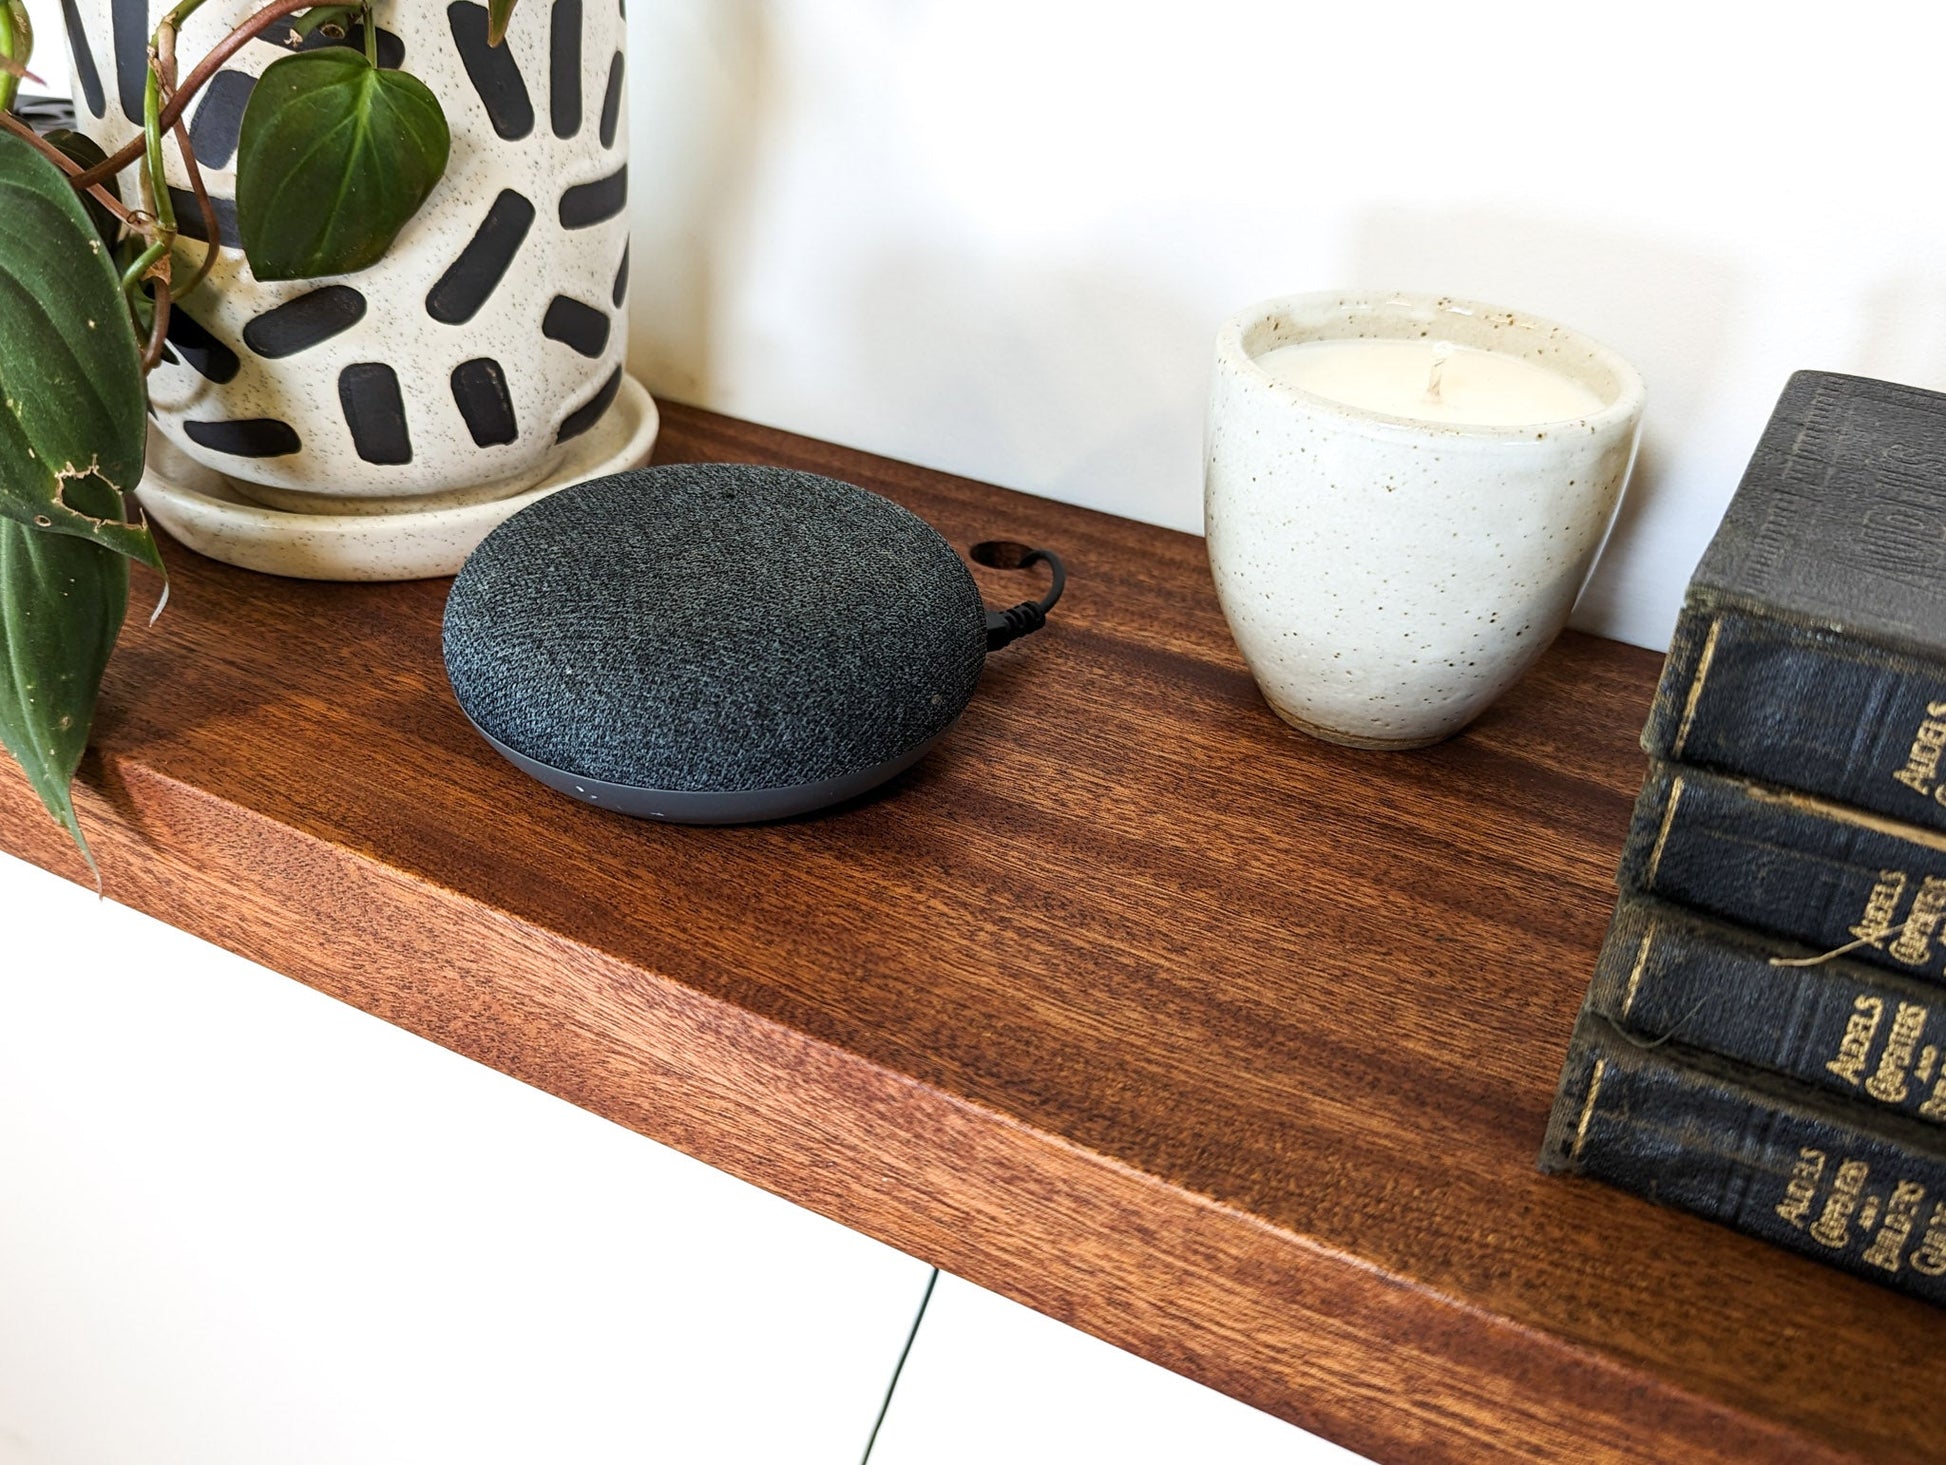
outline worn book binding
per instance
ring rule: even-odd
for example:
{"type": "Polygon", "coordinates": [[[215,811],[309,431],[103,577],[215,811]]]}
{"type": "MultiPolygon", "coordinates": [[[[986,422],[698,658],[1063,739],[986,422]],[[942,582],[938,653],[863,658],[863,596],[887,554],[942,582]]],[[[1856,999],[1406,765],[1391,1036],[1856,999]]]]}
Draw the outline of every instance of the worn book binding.
{"type": "Polygon", "coordinates": [[[1786,387],[1721,525],[1693,578],[1643,741],[1652,756],[1740,773],[1924,826],[1946,830],[1946,482],[1946,395],[1875,380],[1802,371],[1786,387]]]}
{"type": "Polygon", "coordinates": [[[1946,1305],[1946,1147],[1938,1130],[1670,1044],[1648,1046],[1597,1015],[1586,1012],[1578,1023],[1542,1152],[1541,1169],[1587,1175],[1660,1203],[1690,1211],[1928,1301],[1946,1305]]]}
{"type": "Polygon", "coordinates": [[[1843,958],[1820,960],[1817,953],[1647,898],[1628,897],[1618,907],[1587,996],[1587,1008],[1647,1042],[1677,1042],[1935,1124],[1946,1125],[1946,989],[1843,958]]]}
{"type": "Polygon", "coordinates": [[[1658,896],[1752,929],[1790,938],[1823,953],[1834,952],[1866,964],[1932,980],[1946,980],[1946,833],[1905,824],[1788,790],[1667,763],[1653,766],[1637,804],[1619,875],[1623,890],[1658,896]]]}

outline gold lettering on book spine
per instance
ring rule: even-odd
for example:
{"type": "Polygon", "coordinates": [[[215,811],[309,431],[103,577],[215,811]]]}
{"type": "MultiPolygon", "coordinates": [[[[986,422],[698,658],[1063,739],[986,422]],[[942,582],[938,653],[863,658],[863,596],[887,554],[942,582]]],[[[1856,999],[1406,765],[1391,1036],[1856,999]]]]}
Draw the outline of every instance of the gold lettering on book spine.
{"type": "Polygon", "coordinates": [[[1923,1238],[1908,1259],[1908,1263],[1914,1271],[1930,1277],[1946,1276],[1946,1203],[1936,1203],[1932,1209],[1923,1238]]]}
{"type": "Polygon", "coordinates": [[[1926,1192],[1924,1187],[1914,1182],[1901,1180],[1896,1185],[1886,1204],[1885,1215],[1871,1244],[1863,1254],[1863,1260],[1886,1271],[1895,1272],[1899,1270],[1902,1252],[1917,1224],[1926,1192]]]}
{"type": "Polygon", "coordinates": [[[1926,707],[1927,716],[1914,732],[1904,765],[1891,776],[1923,797],[1931,797],[1946,803],[1939,780],[1939,770],[1942,752],[1946,752],[1946,701],[1934,701],[1926,707]]]}
{"type": "Polygon", "coordinates": [[[1946,1078],[1941,1078],[1935,1086],[1931,1095],[1922,1103],[1917,1111],[1921,1118],[1946,1123],[1946,1078]]]}
{"type": "Polygon", "coordinates": [[[1914,1063],[1919,1038],[1923,1033],[1929,1010],[1923,1005],[1902,1001],[1898,1006],[1876,1071],[1864,1085],[1866,1092],[1876,1099],[1889,1104],[1903,1103],[1908,1093],[1908,1074],[1914,1063]]]}
{"type": "Polygon", "coordinates": [[[1823,1151],[1811,1148],[1802,1148],[1793,1164],[1792,1174],[1787,1181],[1785,1199],[1774,1208],[1778,1216],[1797,1229],[1804,1229],[1827,1158],[1823,1151]]]}
{"type": "Polygon", "coordinates": [[[1869,1176],[1869,1166],[1863,1161],[1847,1159],[1841,1162],[1818,1220],[1811,1225],[1809,1234],[1827,1248],[1842,1249],[1850,1243],[1850,1225],[1862,1198],[1864,1186],[1869,1176]]]}
{"type": "Polygon", "coordinates": [[[1908,883],[1907,873],[1899,870],[1881,870],[1858,923],[1849,928],[1849,932],[1858,942],[1880,946],[1893,929],[1894,919],[1908,883]]]}
{"type": "Polygon", "coordinates": [[[1889,954],[1908,965],[1923,966],[1931,962],[1933,938],[1946,914],[1946,879],[1928,876],[1923,880],[1896,941],[1888,948],[1889,954]]]}
{"type": "Polygon", "coordinates": [[[1853,1011],[1848,1017],[1845,1032],[1841,1038],[1838,1056],[1824,1065],[1828,1071],[1856,1088],[1864,1077],[1869,1061],[1870,1049],[1883,1015],[1884,1000],[1876,996],[1861,994],[1853,999],[1853,1011]]]}

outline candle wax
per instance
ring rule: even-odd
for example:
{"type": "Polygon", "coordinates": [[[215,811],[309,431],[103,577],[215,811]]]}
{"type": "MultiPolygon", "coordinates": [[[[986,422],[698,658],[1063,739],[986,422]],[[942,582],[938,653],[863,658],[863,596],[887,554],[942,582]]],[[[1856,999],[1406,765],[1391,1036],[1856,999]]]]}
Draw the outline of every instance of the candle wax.
{"type": "Polygon", "coordinates": [[[1306,341],[1275,347],[1255,360],[1277,380],[1352,407],[1429,422],[1489,426],[1539,425],[1585,416],[1600,409],[1603,401],[1585,386],[1531,361],[1510,355],[1433,340],[1361,339],[1306,341]]]}

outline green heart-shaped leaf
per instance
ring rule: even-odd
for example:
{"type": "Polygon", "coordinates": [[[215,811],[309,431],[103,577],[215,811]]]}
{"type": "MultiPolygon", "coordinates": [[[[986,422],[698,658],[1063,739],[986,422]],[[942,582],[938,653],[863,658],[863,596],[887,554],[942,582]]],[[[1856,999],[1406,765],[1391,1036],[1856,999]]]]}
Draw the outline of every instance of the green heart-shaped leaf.
{"type": "Polygon", "coordinates": [[[67,829],[91,869],[95,867],[72,804],[71,780],[86,745],[102,676],[125,614],[129,577],[126,557],[76,536],[51,533],[0,517],[0,741],[14,755],[47,809],[67,829]]]}
{"type": "Polygon", "coordinates": [[[144,466],[146,398],[134,330],[106,247],[63,174],[25,140],[0,132],[0,514],[27,525],[91,540],[161,570],[159,552],[145,524],[129,521],[120,493],[135,488],[144,466]]]}
{"type": "Polygon", "coordinates": [[[374,68],[359,51],[334,47],[288,56],[267,66],[245,106],[236,168],[238,229],[250,267],[259,280],[282,280],[348,273],[375,264],[429,195],[445,170],[450,144],[449,130],[437,99],[425,85],[407,73],[374,68]]]}

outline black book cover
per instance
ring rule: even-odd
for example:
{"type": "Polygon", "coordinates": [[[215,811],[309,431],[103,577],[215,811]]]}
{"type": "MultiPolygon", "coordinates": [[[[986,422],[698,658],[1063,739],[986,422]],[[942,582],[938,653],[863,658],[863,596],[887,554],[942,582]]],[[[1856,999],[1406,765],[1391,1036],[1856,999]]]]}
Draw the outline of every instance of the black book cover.
{"type": "Polygon", "coordinates": [[[1705,1051],[1936,1124],[1946,1125],[1946,989],[1843,958],[1824,959],[1807,948],[1711,919],[1651,898],[1626,897],[1618,907],[1587,995],[1587,1008],[1642,1039],[1705,1051]]]}
{"type": "Polygon", "coordinates": [[[1915,823],[1946,829],[1946,786],[1940,779],[1946,743],[1946,394],[1833,373],[1799,372],[1787,385],[1733,500],[1690,585],[1643,742],[1652,755],[1745,774],[1915,823]]]}
{"type": "Polygon", "coordinates": [[[1584,1175],[1665,1205],[1689,1211],[1935,1304],[1946,1304],[1946,1148],[1939,1130],[1671,1044],[1646,1044],[1590,1012],[1579,1020],[1540,1158],[1542,1170],[1584,1175]]]}
{"type": "Polygon", "coordinates": [[[1618,878],[1624,891],[1658,896],[1748,928],[1867,964],[1933,981],[1946,980],[1946,835],[1780,788],[1665,762],[1652,767],[1636,807],[1618,878]]]}

